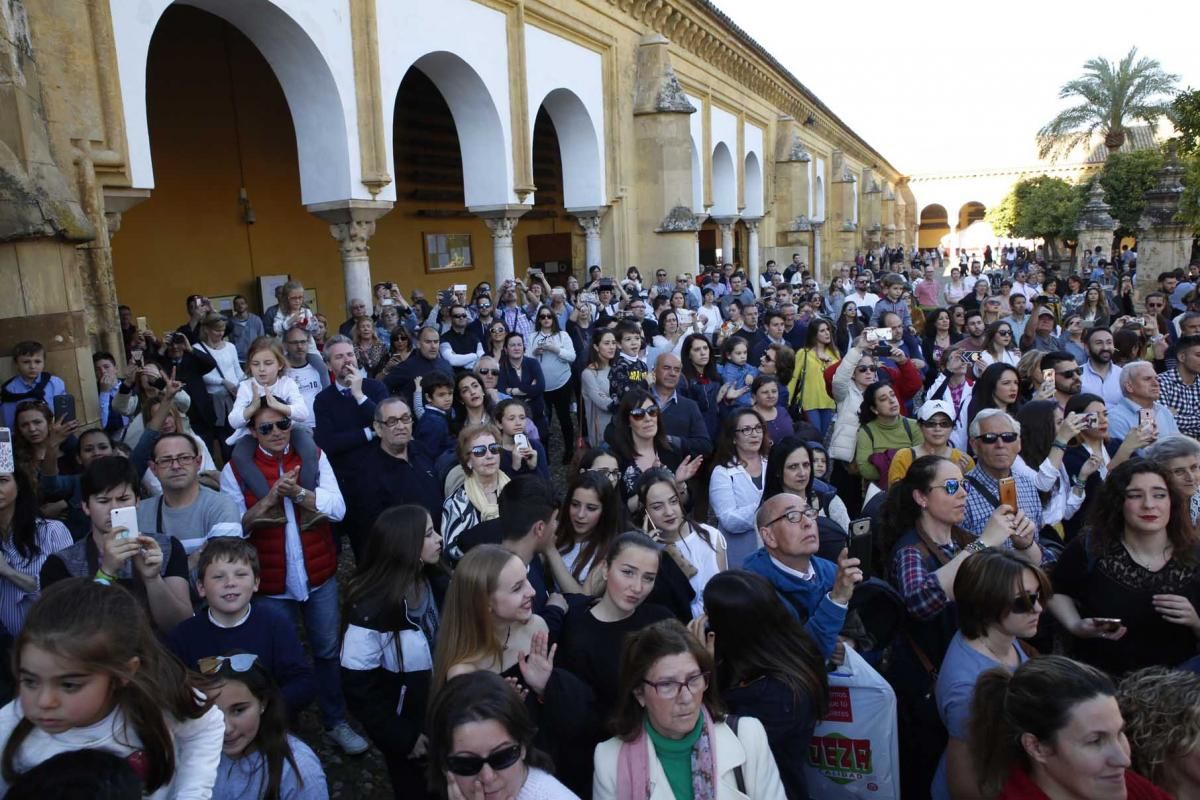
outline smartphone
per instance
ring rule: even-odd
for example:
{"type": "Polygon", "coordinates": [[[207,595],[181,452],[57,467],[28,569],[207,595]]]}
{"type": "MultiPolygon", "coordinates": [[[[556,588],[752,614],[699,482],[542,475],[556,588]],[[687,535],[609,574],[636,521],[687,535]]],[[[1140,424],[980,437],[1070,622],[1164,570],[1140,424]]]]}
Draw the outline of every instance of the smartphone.
{"type": "Polygon", "coordinates": [[[1154,418],[1154,410],[1149,408],[1141,408],[1139,411],[1139,427],[1143,429],[1148,429],[1152,427],[1155,421],[1154,418]]]}
{"type": "Polygon", "coordinates": [[[982,351],[962,351],[959,355],[962,360],[968,364],[974,364],[982,359],[982,351]]]}
{"type": "Polygon", "coordinates": [[[871,528],[871,517],[862,517],[851,521],[849,530],[852,539],[856,539],[865,535],[869,535],[871,528]]]}
{"type": "Polygon", "coordinates": [[[110,513],[111,528],[115,529],[119,527],[126,529],[124,533],[120,534],[119,538],[124,539],[136,538],[139,534],[137,518],[137,509],[135,505],[127,507],[112,509],[110,513]]]}
{"type": "Polygon", "coordinates": [[[384,298],[381,303],[382,307],[392,306],[396,305],[395,299],[390,298],[384,298]]]}
{"type": "Polygon", "coordinates": [[[1146,321],[1145,317],[1135,317],[1130,320],[1130,323],[1133,324],[1144,327],[1146,325],[1146,321]]]}
{"type": "Polygon", "coordinates": [[[67,422],[76,420],[76,406],[75,399],[72,394],[57,395],[53,399],[53,414],[55,418],[61,418],[67,422]]]}
{"type": "Polygon", "coordinates": [[[1103,632],[1114,633],[1122,627],[1122,620],[1118,618],[1092,618],[1093,621],[1103,632]]]}
{"type": "Polygon", "coordinates": [[[1098,424],[1098,415],[1094,412],[1085,413],[1085,424],[1087,428],[1095,428],[1098,424]]]}
{"type": "Polygon", "coordinates": [[[467,284],[456,284],[452,286],[454,292],[465,293],[467,290],[467,284]]]}
{"type": "Polygon", "coordinates": [[[867,328],[865,331],[865,339],[866,343],[889,342],[892,340],[892,328],[867,328]]]}
{"type": "Polygon", "coordinates": [[[148,324],[147,317],[143,316],[138,316],[136,319],[136,326],[139,331],[146,331],[150,329],[148,324]]]}
{"type": "Polygon", "coordinates": [[[141,350],[131,350],[130,357],[131,355],[131,361],[138,366],[144,366],[144,352],[141,350]]]}
{"type": "Polygon", "coordinates": [[[544,274],[542,269],[531,268],[529,272],[530,276],[541,276],[544,274]]]}
{"type": "Polygon", "coordinates": [[[514,435],[514,444],[517,449],[527,449],[531,446],[528,437],[525,433],[519,433],[514,435]]]}
{"type": "Polygon", "coordinates": [[[1016,483],[1014,478],[1009,477],[999,479],[999,497],[1001,505],[1005,505],[1016,511],[1018,508],[1016,483]]]}
{"type": "Polygon", "coordinates": [[[1047,368],[1042,371],[1042,375],[1043,383],[1053,386],[1055,381],[1055,370],[1052,368],[1047,368]]]}
{"type": "Polygon", "coordinates": [[[438,292],[438,303],[441,308],[449,308],[453,305],[454,301],[453,293],[449,290],[443,290],[438,292]]]}
{"type": "Polygon", "coordinates": [[[8,428],[0,428],[0,473],[11,474],[15,472],[15,461],[11,430],[8,428]]]}
{"type": "Polygon", "coordinates": [[[694,312],[688,309],[676,309],[676,316],[680,326],[684,327],[692,325],[694,321],[694,312]]]}

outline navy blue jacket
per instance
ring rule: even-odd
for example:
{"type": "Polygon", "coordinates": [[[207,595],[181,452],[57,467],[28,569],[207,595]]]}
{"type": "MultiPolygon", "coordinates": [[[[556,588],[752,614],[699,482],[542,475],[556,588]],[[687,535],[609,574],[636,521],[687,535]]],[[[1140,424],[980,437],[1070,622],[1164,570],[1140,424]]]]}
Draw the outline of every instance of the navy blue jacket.
{"type": "Polygon", "coordinates": [[[450,431],[449,421],[445,413],[431,405],[427,405],[422,416],[417,421],[414,427],[413,436],[415,441],[420,442],[426,452],[432,454],[435,460],[443,453],[455,449],[455,440],[450,431]]]}
{"type": "Polygon", "coordinates": [[[387,389],[383,383],[369,378],[363,380],[362,389],[366,399],[360,404],[351,396],[342,394],[344,387],[334,383],[321,390],[314,399],[314,441],[328,457],[341,488],[345,489],[347,481],[357,474],[357,458],[371,445],[365,431],[372,429],[376,405],[388,396],[387,389]]]}
{"type": "Polygon", "coordinates": [[[428,511],[435,527],[440,527],[443,499],[442,485],[433,474],[433,462],[420,443],[414,440],[408,444],[408,461],[395,458],[384,452],[379,444],[372,444],[357,461],[353,480],[341,484],[347,503],[348,515],[364,534],[382,511],[394,505],[409,504],[420,505],[428,511]]]}
{"type": "Polygon", "coordinates": [[[498,389],[512,395],[511,388],[518,388],[523,394],[513,396],[523,401],[529,409],[529,415],[535,422],[546,417],[544,396],[545,384],[544,375],[539,362],[532,357],[524,357],[519,378],[507,358],[501,359],[498,389]]]}
{"type": "Polygon", "coordinates": [[[434,371],[440,371],[449,376],[454,376],[454,371],[451,365],[444,359],[440,355],[432,360],[426,359],[419,351],[411,354],[406,360],[389,372],[385,378],[386,387],[393,394],[401,394],[408,403],[413,408],[413,395],[415,388],[415,378],[423,377],[434,371]]]}

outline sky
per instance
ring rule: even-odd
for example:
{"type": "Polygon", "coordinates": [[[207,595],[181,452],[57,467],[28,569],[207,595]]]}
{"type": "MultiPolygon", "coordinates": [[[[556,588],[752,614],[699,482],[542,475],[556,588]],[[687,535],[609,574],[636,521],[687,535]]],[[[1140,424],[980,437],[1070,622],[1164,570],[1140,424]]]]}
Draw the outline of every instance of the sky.
{"type": "Polygon", "coordinates": [[[788,2],[784,0],[714,0],[717,6],[766,49],[828,107],[903,174],[927,174],[968,168],[1025,166],[1036,162],[1035,132],[1069,103],[1058,99],[1058,87],[1080,74],[1083,63],[1094,56],[1117,62],[1135,45],[1139,55],[1157,59],[1165,71],[1180,75],[1180,87],[1200,88],[1200,48],[1196,44],[1195,15],[1185,22],[1187,2],[1145,6],[1102,0],[1084,3],[1055,0],[1005,0],[1001,4],[940,0],[852,0],[848,2],[788,2]]]}

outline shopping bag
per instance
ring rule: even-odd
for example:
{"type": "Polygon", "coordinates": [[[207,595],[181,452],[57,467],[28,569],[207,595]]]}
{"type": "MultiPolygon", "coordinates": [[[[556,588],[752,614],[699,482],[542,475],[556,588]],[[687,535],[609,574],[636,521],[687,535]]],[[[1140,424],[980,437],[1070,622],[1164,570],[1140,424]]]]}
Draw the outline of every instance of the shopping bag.
{"type": "Polygon", "coordinates": [[[856,652],[848,647],[843,665],[829,675],[830,699],[828,712],[815,726],[810,745],[806,774],[810,795],[816,800],[899,800],[900,792],[896,696],[887,681],[856,652]]]}

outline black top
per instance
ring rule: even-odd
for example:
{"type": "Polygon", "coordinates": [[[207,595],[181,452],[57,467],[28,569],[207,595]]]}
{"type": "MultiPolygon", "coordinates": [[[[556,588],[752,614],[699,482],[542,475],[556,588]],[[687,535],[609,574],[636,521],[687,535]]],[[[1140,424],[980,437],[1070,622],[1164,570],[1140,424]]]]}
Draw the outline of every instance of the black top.
{"type": "Polygon", "coordinates": [[[599,710],[615,709],[619,693],[619,663],[623,644],[627,635],[640,630],[655,622],[673,617],[667,608],[650,603],[643,603],[626,619],[616,622],[601,622],[590,613],[595,604],[571,608],[565,616],[555,664],[569,671],[592,687],[599,710]]]}
{"type": "Polygon", "coordinates": [[[753,717],[763,724],[788,800],[809,800],[804,766],[808,761],[809,748],[815,724],[814,710],[811,698],[804,696],[798,698],[791,688],[777,678],[765,676],[731,687],[720,694],[729,712],[740,717],[753,717]]]}
{"type": "Polygon", "coordinates": [[[1129,631],[1119,640],[1097,639],[1075,639],[1073,656],[1117,676],[1151,665],[1176,666],[1197,655],[1197,638],[1183,626],[1169,622],[1155,610],[1151,599],[1157,594],[1174,594],[1184,596],[1200,609],[1200,561],[1185,563],[1174,557],[1159,571],[1151,572],[1135,562],[1120,542],[1113,543],[1097,558],[1087,552],[1088,535],[1081,535],[1072,540],[1061,556],[1053,574],[1054,591],[1072,597],[1081,617],[1119,618],[1129,631]]]}

